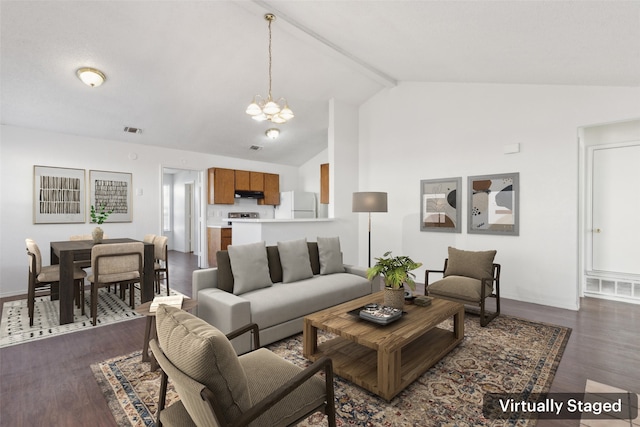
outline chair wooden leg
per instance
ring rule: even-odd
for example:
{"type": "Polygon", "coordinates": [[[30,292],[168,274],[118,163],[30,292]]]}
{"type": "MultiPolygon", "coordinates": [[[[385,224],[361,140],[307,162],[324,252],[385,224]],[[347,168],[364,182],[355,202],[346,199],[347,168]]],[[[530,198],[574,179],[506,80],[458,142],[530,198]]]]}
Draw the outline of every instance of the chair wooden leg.
{"type": "Polygon", "coordinates": [[[483,327],[487,326],[490,322],[500,314],[500,307],[499,298],[496,298],[496,311],[492,313],[486,313],[485,307],[485,303],[486,299],[482,300],[480,303],[480,325],[483,327]]]}
{"type": "Polygon", "coordinates": [[[165,278],[166,288],[167,296],[171,295],[170,294],[169,279],[168,271],[165,271],[164,274],[165,278]]]}
{"type": "Polygon", "coordinates": [[[34,315],[35,295],[35,288],[30,283],[28,290],[28,304],[29,326],[33,326],[34,315]]]}
{"type": "Polygon", "coordinates": [[[97,303],[98,297],[97,293],[98,289],[97,285],[93,282],[91,285],[91,306],[90,311],[92,318],[92,322],[93,326],[96,326],[97,320],[97,303]]]}

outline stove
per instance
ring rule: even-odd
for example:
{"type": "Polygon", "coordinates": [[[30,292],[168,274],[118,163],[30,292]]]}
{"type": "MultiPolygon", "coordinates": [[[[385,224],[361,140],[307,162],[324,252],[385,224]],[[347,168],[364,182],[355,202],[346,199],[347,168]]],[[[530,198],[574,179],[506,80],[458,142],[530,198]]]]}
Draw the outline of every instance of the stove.
{"type": "MultiPolygon", "coordinates": [[[[229,212],[228,214],[228,218],[231,219],[239,219],[237,218],[246,219],[258,219],[259,217],[259,213],[257,212],[229,212]]],[[[228,225],[229,225],[233,224],[229,220],[228,225]]]]}

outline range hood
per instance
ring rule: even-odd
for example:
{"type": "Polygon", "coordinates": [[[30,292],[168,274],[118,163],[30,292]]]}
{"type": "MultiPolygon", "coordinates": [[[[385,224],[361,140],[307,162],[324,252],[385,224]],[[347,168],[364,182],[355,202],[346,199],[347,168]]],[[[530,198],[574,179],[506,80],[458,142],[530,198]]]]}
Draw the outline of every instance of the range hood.
{"type": "Polygon", "coordinates": [[[255,191],[239,190],[235,190],[234,198],[239,198],[261,199],[265,198],[264,197],[264,193],[261,191],[255,191]]]}

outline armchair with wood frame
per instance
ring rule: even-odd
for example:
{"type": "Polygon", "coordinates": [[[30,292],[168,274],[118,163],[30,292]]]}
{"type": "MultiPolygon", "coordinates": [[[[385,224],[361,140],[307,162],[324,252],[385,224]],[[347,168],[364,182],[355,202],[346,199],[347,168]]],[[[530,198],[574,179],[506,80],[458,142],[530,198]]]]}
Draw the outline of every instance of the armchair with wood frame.
{"type": "Polygon", "coordinates": [[[479,306],[480,323],[483,327],[500,314],[500,277],[501,265],[493,262],[496,254],[496,250],[486,251],[463,251],[449,246],[448,250],[449,256],[444,262],[443,270],[425,270],[425,283],[426,295],[451,300],[467,305],[479,306]],[[485,307],[486,299],[490,297],[495,298],[496,310],[489,314],[485,307]],[[429,284],[429,275],[435,273],[442,274],[442,279],[429,284]]]}
{"type": "Polygon", "coordinates": [[[322,411],[328,416],[328,426],[336,426],[335,416],[332,361],[328,358],[321,358],[305,369],[300,368],[264,348],[260,348],[258,325],[251,324],[226,335],[201,319],[175,307],[160,305],[156,313],[157,339],[150,342],[151,349],[162,370],[158,415],[158,426],[173,426],[195,425],[200,426],[283,426],[294,425],[317,411],[322,411]],[[248,332],[253,332],[255,350],[238,357],[229,340],[248,332]],[[165,400],[168,378],[172,381],[181,400],[165,408],[165,400]],[[315,374],[324,371],[324,380],[315,374]]]}

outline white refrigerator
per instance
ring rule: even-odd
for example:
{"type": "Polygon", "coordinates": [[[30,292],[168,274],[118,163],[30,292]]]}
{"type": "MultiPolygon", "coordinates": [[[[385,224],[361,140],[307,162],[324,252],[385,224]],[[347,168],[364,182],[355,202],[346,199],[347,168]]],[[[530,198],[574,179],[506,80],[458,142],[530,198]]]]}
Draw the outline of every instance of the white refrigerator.
{"type": "Polygon", "coordinates": [[[280,204],[275,208],[275,219],[290,219],[313,218],[317,218],[316,205],[316,197],[315,193],[309,192],[288,191],[280,193],[280,204]]]}

